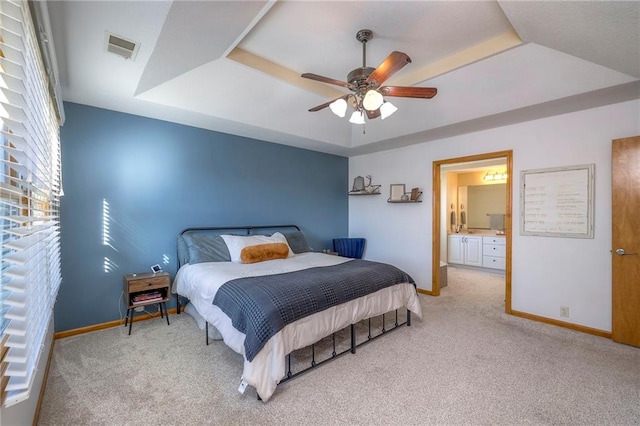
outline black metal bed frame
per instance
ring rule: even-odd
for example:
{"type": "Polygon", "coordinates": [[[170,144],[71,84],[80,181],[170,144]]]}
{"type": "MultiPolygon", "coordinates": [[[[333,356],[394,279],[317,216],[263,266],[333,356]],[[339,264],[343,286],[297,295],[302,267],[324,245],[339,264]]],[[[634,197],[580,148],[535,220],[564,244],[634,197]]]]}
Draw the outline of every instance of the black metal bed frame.
{"type": "MultiPolygon", "coordinates": [[[[398,308],[395,311],[395,321],[390,329],[386,329],[386,314],[382,314],[382,327],[379,334],[372,335],[371,320],[377,317],[368,318],[361,321],[368,321],[368,332],[366,340],[357,344],[357,337],[356,324],[352,324],[331,334],[333,349],[329,357],[316,362],[315,349],[316,345],[327,336],[304,348],[310,348],[311,352],[311,360],[309,366],[296,372],[292,372],[292,363],[291,361],[292,353],[285,355],[286,365],[286,370],[285,377],[280,380],[279,384],[284,383],[329,362],[334,360],[343,355],[350,352],[356,355],[356,348],[360,347],[402,326],[411,326],[411,313],[409,309],[406,310],[406,321],[398,323],[398,308]],[[340,352],[336,352],[336,334],[346,328],[350,328],[350,346],[346,349],[340,352]]],[[[209,345],[209,324],[205,319],[205,333],[206,345],[209,345]]],[[[259,394],[257,399],[261,400],[259,394]]]]}
{"type": "Polygon", "coordinates": [[[398,322],[398,311],[396,308],[395,313],[395,321],[392,328],[386,329],[386,314],[382,314],[382,328],[379,334],[372,336],[371,321],[372,317],[362,321],[368,321],[368,334],[366,340],[357,344],[357,333],[355,324],[349,325],[350,331],[350,347],[347,349],[338,353],[336,351],[336,342],[335,338],[336,332],[331,334],[333,349],[331,356],[316,363],[315,356],[315,346],[318,342],[312,344],[308,346],[311,351],[311,362],[309,366],[294,373],[291,370],[291,353],[286,356],[287,367],[286,375],[279,383],[283,383],[301,375],[311,370],[337,358],[349,352],[355,354],[357,348],[362,346],[404,325],[411,326],[411,313],[407,308],[407,316],[405,321],[401,323],[398,322]]]}
{"type": "MultiPolygon", "coordinates": [[[[295,372],[292,371],[292,353],[286,354],[286,371],[285,376],[278,384],[284,383],[331,361],[349,352],[355,354],[357,348],[362,346],[380,337],[405,325],[411,327],[411,313],[409,309],[406,310],[406,318],[404,322],[399,322],[398,317],[398,308],[395,311],[395,320],[392,327],[388,329],[386,327],[386,317],[389,313],[384,314],[362,320],[368,322],[368,331],[366,339],[358,343],[357,336],[356,324],[352,324],[331,334],[332,344],[332,351],[329,357],[316,362],[315,346],[321,341],[324,340],[327,336],[304,348],[310,348],[311,352],[311,358],[310,365],[307,367],[295,372]],[[336,334],[346,329],[350,328],[350,344],[348,348],[340,352],[336,352],[336,334]],[[371,319],[378,317],[382,317],[382,328],[378,334],[372,335],[371,319]]],[[[195,227],[187,228],[181,231],[178,236],[182,236],[185,232],[204,231],[245,230],[246,235],[257,235],[252,233],[253,230],[282,229],[280,228],[293,228],[300,231],[300,228],[296,225],[283,225],[267,226],[258,226],[222,227],[195,227]]],[[[209,345],[209,322],[205,320],[205,333],[206,345],[209,345]]],[[[180,297],[177,293],[177,315],[181,310],[180,297]]],[[[182,266],[180,262],[180,255],[177,256],[178,269],[182,266]]],[[[259,394],[257,399],[261,400],[259,394]]]]}
{"type": "MultiPolygon", "coordinates": [[[[244,230],[246,235],[258,235],[251,232],[257,230],[282,229],[291,228],[300,231],[299,225],[257,225],[255,226],[241,226],[219,227],[191,227],[183,229],[178,235],[179,238],[186,233],[190,232],[205,231],[235,231],[244,230]]],[[[176,257],[177,261],[177,267],[176,271],[178,271],[182,265],[179,253],[179,249],[176,257]]],[[[181,307],[179,294],[177,297],[177,314],[180,314],[181,307]]]]}

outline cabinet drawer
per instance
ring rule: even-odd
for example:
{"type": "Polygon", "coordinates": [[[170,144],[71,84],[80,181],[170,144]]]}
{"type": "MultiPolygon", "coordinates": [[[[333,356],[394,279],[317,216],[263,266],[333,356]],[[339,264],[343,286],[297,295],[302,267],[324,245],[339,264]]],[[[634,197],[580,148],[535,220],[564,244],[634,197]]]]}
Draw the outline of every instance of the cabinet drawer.
{"type": "Polygon", "coordinates": [[[484,238],[483,236],[483,244],[502,245],[504,246],[506,243],[506,239],[503,237],[489,237],[485,236],[484,238]]]}
{"type": "Polygon", "coordinates": [[[484,244],[483,247],[483,255],[498,257],[505,257],[506,255],[506,246],[502,245],[494,245],[484,244]]]}
{"type": "Polygon", "coordinates": [[[506,259],[503,257],[487,256],[483,256],[483,267],[496,269],[505,270],[506,259]]]}
{"type": "Polygon", "coordinates": [[[169,276],[158,276],[156,277],[145,277],[138,279],[129,279],[129,293],[167,287],[169,286],[169,276]]]}

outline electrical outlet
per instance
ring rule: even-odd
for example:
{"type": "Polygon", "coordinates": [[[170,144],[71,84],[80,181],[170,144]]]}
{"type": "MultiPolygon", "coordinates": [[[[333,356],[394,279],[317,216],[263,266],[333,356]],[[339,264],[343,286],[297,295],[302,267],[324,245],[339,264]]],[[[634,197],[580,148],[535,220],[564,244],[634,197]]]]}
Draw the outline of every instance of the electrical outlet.
{"type": "Polygon", "coordinates": [[[144,306],[139,306],[133,309],[137,312],[143,312],[144,310],[144,306]]]}
{"type": "Polygon", "coordinates": [[[561,306],[560,309],[560,316],[563,317],[569,317],[569,307],[565,306],[561,306]]]}

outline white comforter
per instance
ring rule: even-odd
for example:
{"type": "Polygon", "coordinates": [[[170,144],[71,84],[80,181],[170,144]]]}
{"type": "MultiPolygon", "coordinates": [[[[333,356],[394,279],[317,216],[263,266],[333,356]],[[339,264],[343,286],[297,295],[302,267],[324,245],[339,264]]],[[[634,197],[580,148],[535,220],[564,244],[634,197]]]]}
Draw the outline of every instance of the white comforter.
{"type": "Polygon", "coordinates": [[[422,317],[421,306],[414,286],[408,283],[396,285],[308,316],[286,326],[271,338],[251,362],[247,361],[244,352],[244,343],[245,335],[234,328],[229,317],[212,303],[218,289],[227,281],[242,277],[257,276],[290,272],[314,267],[329,266],[346,262],[352,259],[318,253],[303,253],[287,259],[281,259],[249,264],[240,264],[229,262],[213,262],[182,266],[178,272],[174,283],[173,292],[188,298],[197,310],[207,321],[218,329],[224,341],[230,348],[244,357],[243,379],[248,384],[255,387],[261,398],[266,401],[271,397],[279,381],[285,376],[285,356],[292,351],[309,345],[332,333],[358,321],[400,308],[406,307],[420,318],[422,317]]]}

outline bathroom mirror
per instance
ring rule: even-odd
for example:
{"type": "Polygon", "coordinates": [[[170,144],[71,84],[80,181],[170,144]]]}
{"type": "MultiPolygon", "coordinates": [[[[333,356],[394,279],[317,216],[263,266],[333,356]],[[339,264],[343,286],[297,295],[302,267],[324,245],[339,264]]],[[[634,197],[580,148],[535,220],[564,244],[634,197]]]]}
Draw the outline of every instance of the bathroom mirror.
{"type": "Polygon", "coordinates": [[[466,229],[504,229],[504,216],[506,213],[506,184],[490,184],[486,185],[470,185],[466,187],[466,206],[465,210],[467,211],[466,223],[466,229]]]}

